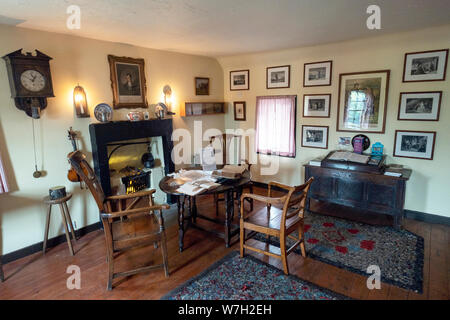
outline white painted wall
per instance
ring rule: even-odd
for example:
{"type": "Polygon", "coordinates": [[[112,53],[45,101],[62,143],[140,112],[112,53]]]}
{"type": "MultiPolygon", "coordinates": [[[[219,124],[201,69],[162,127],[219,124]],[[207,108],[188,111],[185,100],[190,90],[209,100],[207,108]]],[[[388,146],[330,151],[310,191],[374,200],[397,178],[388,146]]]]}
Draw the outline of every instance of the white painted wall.
{"type": "Polygon", "coordinates": [[[414,172],[407,186],[405,208],[418,211],[450,217],[448,202],[450,195],[450,168],[448,160],[450,156],[450,89],[450,71],[447,69],[447,81],[408,83],[402,83],[404,53],[446,48],[450,48],[450,24],[441,27],[377,37],[295,49],[255,54],[242,55],[218,58],[223,68],[225,101],[229,102],[230,109],[226,117],[226,128],[240,128],[247,129],[255,127],[255,112],[256,96],[293,94],[298,96],[297,115],[297,155],[295,159],[280,158],[280,170],[275,176],[259,176],[258,166],[254,166],[254,180],[262,182],[276,181],[295,185],[304,182],[304,171],[303,164],[314,158],[325,155],[331,150],[338,148],[338,137],[356,135],[352,133],[336,131],[339,78],[340,73],[387,69],[391,70],[389,93],[387,104],[386,134],[367,134],[372,143],[379,141],[384,144],[388,163],[399,163],[411,168],[414,172]],[[439,122],[407,121],[398,121],[397,116],[400,91],[443,91],[440,119],[439,122]],[[437,136],[433,161],[393,157],[394,134],[396,130],[410,130],[437,131],[437,136]],[[333,60],[332,86],[303,88],[303,64],[325,60],[333,60]],[[330,119],[302,118],[303,94],[331,93],[331,115],[330,119]],[[330,126],[329,150],[306,148],[301,147],[301,125],[321,125],[330,126]],[[291,64],[291,85],[289,89],[266,89],[266,67],[291,64]],[[229,91],[229,71],[250,69],[250,91],[229,91]],[[234,121],[232,101],[247,101],[247,122],[234,121]]]}
{"type": "MultiPolygon", "coordinates": [[[[65,185],[68,191],[73,192],[74,196],[69,205],[70,212],[78,228],[98,222],[98,211],[90,194],[67,180],[66,175],[69,168],[66,157],[72,148],[67,138],[67,131],[71,125],[74,130],[80,131],[82,142],[81,149],[90,156],[91,146],[88,128],[89,124],[96,121],[93,115],[93,109],[97,103],[105,102],[112,105],[112,96],[109,66],[107,58],[108,54],[138,58],[144,58],[147,83],[147,98],[150,104],[161,100],[163,86],[169,84],[173,90],[173,111],[178,114],[173,118],[175,128],[185,128],[192,131],[194,118],[183,118],[179,116],[180,107],[187,101],[221,101],[223,97],[223,75],[221,67],[215,59],[197,56],[154,50],[128,45],[82,38],[71,36],[0,25],[0,56],[4,55],[21,48],[28,52],[37,49],[54,58],[50,61],[55,98],[48,99],[48,106],[40,120],[36,122],[38,157],[39,169],[47,170],[47,175],[39,179],[31,178],[34,170],[31,119],[15,107],[10,92],[5,63],[0,60],[0,152],[5,163],[12,192],[5,195],[0,195],[0,255],[20,249],[43,240],[46,207],[42,204],[42,199],[48,192],[49,187],[57,185],[65,185]],[[74,114],[72,98],[73,89],[78,82],[83,86],[87,93],[91,118],[79,119],[74,114]],[[211,78],[210,96],[195,96],[194,81],[195,76],[211,78]]],[[[49,237],[53,237],[63,232],[58,208],[54,207],[49,237]]],[[[209,116],[203,125],[203,129],[214,128],[224,129],[224,115],[209,116]]],[[[125,119],[126,108],[114,113],[114,120],[125,119]]]]}

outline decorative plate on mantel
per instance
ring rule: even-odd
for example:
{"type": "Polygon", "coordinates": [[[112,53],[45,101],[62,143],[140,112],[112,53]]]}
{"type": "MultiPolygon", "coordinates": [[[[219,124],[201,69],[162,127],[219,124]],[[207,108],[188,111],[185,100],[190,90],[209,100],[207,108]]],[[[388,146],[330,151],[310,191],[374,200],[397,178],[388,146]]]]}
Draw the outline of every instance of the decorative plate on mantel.
{"type": "Polygon", "coordinates": [[[112,116],[113,112],[112,107],[105,103],[100,103],[95,107],[94,112],[95,118],[99,121],[105,123],[103,122],[108,122],[112,120],[112,116]]]}

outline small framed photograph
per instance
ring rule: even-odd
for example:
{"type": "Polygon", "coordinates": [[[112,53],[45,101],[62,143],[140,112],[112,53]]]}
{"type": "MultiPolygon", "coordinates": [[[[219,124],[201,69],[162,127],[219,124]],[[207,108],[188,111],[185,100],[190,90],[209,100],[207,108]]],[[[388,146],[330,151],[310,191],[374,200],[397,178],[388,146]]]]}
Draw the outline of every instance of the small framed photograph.
{"type": "Polygon", "coordinates": [[[393,156],[398,157],[432,160],[433,158],[435,141],[436,137],[436,132],[432,131],[418,131],[396,130],[395,134],[394,151],[393,156]]]}
{"type": "Polygon", "coordinates": [[[304,87],[321,86],[331,86],[332,68],[332,61],[324,61],[318,62],[308,63],[304,64],[304,80],[303,85],[304,87]]]}
{"type": "Polygon", "coordinates": [[[237,101],[235,102],[234,103],[234,120],[237,121],[246,121],[246,102],[244,101],[237,101]]]}
{"type": "Polygon", "coordinates": [[[448,56],[449,49],[442,49],[440,50],[436,50],[419,52],[407,53],[405,54],[404,63],[403,82],[435,81],[445,81],[448,56]]]}
{"type": "Polygon", "coordinates": [[[360,72],[340,74],[339,81],[339,92],[337,116],[337,131],[368,133],[384,133],[385,131],[387,101],[389,85],[390,70],[379,70],[375,71],[360,72]]]}
{"type": "Polygon", "coordinates": [[[110,67],[110,71],[111,85],[113,93],[113,104],[114,108],[147,108],[145,70],[144,63],[144,59],[138,59],[108,55],[108,59],[110,67]]]}
{"type": "Polygon", "coordinates": [[[198,95],[209,95],[209,78],[197,77],[195,77],[195,94],[198,95]]]}
{"type": "Polygon", "coordinates": [[[236,71],[230,71],[230,90],[232,91],[245,90],[249,90],[249,70],[238,70],[236,71]]]}
{"type": "Polygon", "coordinates": [[[328,149],[328,136],[329,126],[312,126],[302,125],[302,147],[318,148],[323,149],[328,149]]]}
{"type": "Polygon", "coordinates": [[[440,107],[442,95],[442,91],[433,91],[431,92],[401,92],[400,94],[398,116],[398,120],[425,121],[438,121],[439,119],[440,107]]]}
{"type": "Polygon", "coordinates": [[[305,94],[304,96],[303,117],[320,118],[330,118],[330,106],[331,94],[305,94]]]}
{"type": "Polygon", "coordinates": [[[350,146],[351,144],[351,142],[352,138],[350,137],[339,137],[338,140],[338,144],[341,146],[350,146]]]}
{"type": "Polygon", "coordinates": [[[281,88],[289,88],[290,86],[290,65],[289,65],[284,66],[268,67],[266,70],[266,88],[268,89],[281,88]]]}

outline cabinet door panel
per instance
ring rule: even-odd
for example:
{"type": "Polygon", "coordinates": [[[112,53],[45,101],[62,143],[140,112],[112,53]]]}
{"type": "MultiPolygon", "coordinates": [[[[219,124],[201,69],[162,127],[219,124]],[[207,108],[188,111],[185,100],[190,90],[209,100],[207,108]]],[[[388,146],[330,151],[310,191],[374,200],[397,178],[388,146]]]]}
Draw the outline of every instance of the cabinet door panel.
{"type": "Polygon", "coordinates": [[[369,205],[374,205],[372,206],[391,208],[395,207],[396,192],[396,188],[394,186],[377,184],[368,184],[368,193],[369,205]]]}
{"type": "Polygon", "coordinates": [[[320,176],[316,175],[314,181],[311,185],[310,191],[312,196],[316,196],[328,198],[333,198],[333,181],[334,179],[330,177],[320,176]]]}
{"type": "Polygon", "coordinates": [[[344,200],[348,200],[358,202],[362,202],[364,199],[364,183],[356,180],[352,181],[346,180],[338,180],[337,183],[337,195],[338,199],[344,200]]]}

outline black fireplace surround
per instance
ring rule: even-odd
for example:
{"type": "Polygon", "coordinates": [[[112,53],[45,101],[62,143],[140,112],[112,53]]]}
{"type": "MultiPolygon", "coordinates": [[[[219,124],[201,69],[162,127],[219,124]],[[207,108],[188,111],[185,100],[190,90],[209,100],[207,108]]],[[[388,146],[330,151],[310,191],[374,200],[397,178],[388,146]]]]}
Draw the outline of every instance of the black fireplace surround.
{"type": "Polygon", "coordinates": [[[173,148],[172,134],[173,128],[172,119],[166,119],[158,120],[149,120],[130,122],[132,121],[122,121],[103,123],[90,124],[89,128],[95,172],[101,183],[104,192],[106,196],[111,196],[110,172],[107,147],[108,143],[122,141],[161,136],[163,148],[165,168],[165,175],[175,171],[175,166],[172,160],[171,155],[173,148]]]}

